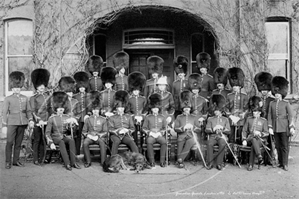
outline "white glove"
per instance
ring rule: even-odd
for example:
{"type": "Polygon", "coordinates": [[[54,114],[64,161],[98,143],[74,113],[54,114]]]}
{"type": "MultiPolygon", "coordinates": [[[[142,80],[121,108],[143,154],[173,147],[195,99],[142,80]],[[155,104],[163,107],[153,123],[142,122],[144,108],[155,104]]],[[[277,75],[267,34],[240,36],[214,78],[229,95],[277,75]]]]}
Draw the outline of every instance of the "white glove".
{"type": "Polygon", "coordinates": [[[203,123],[204,120],[206,120],[202,117],[197,120],[201,123],[203,123]]]}
{"type": "Polygon", "coordinates": [[[137,120],[137,122],[141,123],[141,122],[143,119],[143,117],[141,116],[137,116],[133,117],[137,120]]]}
{"type": "Polygon", "coordinates": [[[293,136],[294,136],[295,132],[295,130],[296,129],[292,128],[290,130],[290,135],[293,136]]]}
{"type": "Polygon", "coordinates": [[[242,143],[243,146],[247,146],[247,141],[245,139],[242,143]]]}
{"type": "Polygon", "coordinates": [[[96,135],[92,135],[88,134],[87,137],[92,140],[95,141],[99,140],[98,139],[98,136],[96,135]]]}
{"type": "Polygon", "coordinates": [[[110,117],[114,115],[112,112],[106,112],[105,115],[106,117],[110,117]]]}
{"type": "Polygon", "coordinates": [[[69,123],[78,125],[78,123],[76,119],[74,118],[70,118],[66,120],[68,124],[69,123]]]}
{"type": "Polygon", "coordinates": [[[269,128],[269,131],[270,135],[274,135],[273,129],[269,128]]]}
{"type": "Polygon", "coordinates": [[[229,117],[232,121],[235,126],[240,119],[239,117],[232,115],[229,116],[229,117]]]}
{"type": "Polygon", "coordinates": [[[187,123],[184,127],[184,131],[188,130],[192,130],[193,129],[193,125],[189,123],[187,123]]]}
{"type": "Polygon", "coordinates": [[[162,135],[161,134],[160,132],[152,132],[152,130],[149,134],[149,136],[151,136],[155,138],[157,138],[162,135]]]}
{"type": "Polygon", "coordinates": [[[51,151],[52,150],[56,150],[56,147],[54,143],[53,142],[50,146],[51,151]]]}
{"type": "Polygon", "coordinates": [[[34,126],[34,122],[32,121],[30,121],[28,125],[29,125],[30,128],[33,128],[34,126]]]}
{"type": "Polygon", "coordinates": [[[41,127],[45,125],[44,121],[42,120],[40,120],[38,124],[36,125],[40,127],[41,127]]]}
{"type": "Polygon", "coordinates": [[[120,130],[119,133],[120,134],[126,134],[128,131],[129,130],[124,128],[120,130]]]}
{"type": "Polygon", "coordinates": [[[261,132],[259,131],[254,131],[254,136],[260,136],[261,134],[261,132]]]}
{"type": "Polygon", "coordinates": [[[218,130],[223,130],[223,126],[219,125],[216,125],[213,129],[214,132],[218,130]]]}
{"type": "Polygon", "coordinates": [[[85,115],[84,118],[84,120],[85,122],[88,117],[89,119],[89,115],[85,115]]]}
{"type": "Polygon", "coordinates": [[[166,120],[167,123],[169,124],[172,120],[171,116],[170,118],[169,116],[166,120]]]}

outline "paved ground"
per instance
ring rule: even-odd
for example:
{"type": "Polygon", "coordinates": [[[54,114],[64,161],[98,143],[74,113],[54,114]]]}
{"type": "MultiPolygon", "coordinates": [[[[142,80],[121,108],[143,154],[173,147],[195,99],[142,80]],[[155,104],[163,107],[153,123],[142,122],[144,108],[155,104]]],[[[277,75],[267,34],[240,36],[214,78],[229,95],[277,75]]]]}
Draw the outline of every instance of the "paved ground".
{"type": "Polygon", "coordinates": [[[207,170],[200,165],[195,166],[187,164],[187,170],[180,170],[171,165],[167,168],[163,168],[158,167],[154,170],[149,170],[138,174],[127,171],[117,174],[104,173],[99,165],[95,161],[91,168],[68,171],[62,167],[60,163],[49,164],[42,167],[27,163],[25,168],[13,167],[9,170],[4,168],[5,164],[4,155],[5,142],[0,140],[0,166],[1,198],[109,198],[162,198],[166,199],[183,198],[268,198],[299,198],[299,152],[298,147],[292,147],[290,154],[293,158],[290,162],[289,171],[286,172],[281,169],[262,166],[261,171],[256,168],[251,172],[247,171],[244,164],[240,170],[237,166],[228,164],[223,171],[218,171],[217,169],[207,170]]]}

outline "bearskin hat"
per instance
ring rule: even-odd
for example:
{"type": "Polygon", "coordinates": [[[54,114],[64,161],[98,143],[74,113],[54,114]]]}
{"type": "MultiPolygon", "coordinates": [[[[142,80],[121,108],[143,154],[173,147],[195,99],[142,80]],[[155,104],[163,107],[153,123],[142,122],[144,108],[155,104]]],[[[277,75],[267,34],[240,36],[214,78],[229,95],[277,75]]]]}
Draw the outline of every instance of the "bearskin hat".
{"type": "Polygon", "coordinates": [[[68,96],[65,92],[61,91],[57,91],[52,94],[52,101],[53,105],[52,105],[55,112],[57,111],[57,108],[64,108],[66,113],[67,108],[68,110],[69,104],[68,105],[69,101],[68,96]]]}
{"type": "Polygon", "coordinates": [[[224,96],[220,94],[214,94],[211,96],[210,103],[210,107],[211,111],[219,110],[221,111],[225,108],[226,102],[226,100],[224,96]]]}
{"type": "Polygon", "coordinates": [[[95,109],[98,108],[100,109],[101,108],[100,99],[100,92],[98,91],[91,91],[89,94],[89,98],[88,98],[89,100],[88,111],[90,111],[90,112],[95,109]]]}
{"type": "Polygon", "coordinates": [[[198,69],[203,68],[207,68],[208,71],[210,69],[210,65],[211,57],[208,53],[204,52],[200,52],[202,53],[198,53],[196,56],[197,67],[198,69]]]}
{"type": "Polygon", "coordinates": [[[189,75],[188,80],[189,89],[191,90],[195,89],[199,89],[201,92],[201,78],[200,74],[196,73],[191,73],[193,74],[189,75]]]}
{"type": "Polygon", "coordinates": [[[75,81],[73,77],[69,76],[65,76],[61,77],[61,78],[58,83],[59,83],[59,87],[61,91],[68,92],[74,92],[75,86],[75,81]]]}
{"type": "Polygon", "coordinates": [[[254,111],[262,111],[262,104],[263,106],[261,98],[257,96],[251,96],[253,97],[249,98],[248,106],[249,110],[253,112],[254,111]]]}
{"type": "Polygon", "coordinates": [[[13,71],[15,72],[10,73],[9,78],[9,84],[10,88],[22,88],[24,85],[25,80],[25,76],[23,72],[17,71],[13,71]]]}
{"type": "Polygon", "coordinates": [[[184,91],[182,91],[180,95],[180,106],[182,109],[185,108],[191,108],[192,106],[191,102],[192,98],[192,93],[190,91],[186,90],[184,91]]]}
{"type": "Polygon", "coordinates": [[[128,69],[129,65],[129,56],[126,52],[122,51],[118,52],[113,55],[113,62],[114,68],[118,71],[120,71],[120,69],[124,68],[125,70],[128,69]]]}
{"type": "Polygon", "coordinates": [[[245,76],[243,70],[241,68],[235,67],[231,67],[233,68],[229,68],[227,73],[229,81],[231,87],[236,86],[240,86],[242,89],[244,86],[244,80],[245,76]]]}
{"type": "Polygon", "coordinates": [[[116,69],[111,67],[104,67],[103,69],[102,67],[101,73],[101,77],[100,75],[103,85],[105,85],[107,83],[113,83],[111,84],[115,85],[116,77],[115,77],[117,73],[116,69]]]}
{"type": "Polygon", "coordinates": [[[127,91],[121,90],[120,90],[116,92],[114,96],[114,104],[115,104],[114,106],[115,108],[120,107],[127,107],[129,95],[127,91]]]}
{"type": "Polygon", "coordinates": [[[128,82],[129,92],[132,92],[134,90],[140,90],[140,92],[143,92],[144,87],[146,83],[146,79],[145,75],[139,72],[133,72],[129,74],[128,78],[128,82]]]}
{"type": "Polygon", "coordinates": [[[148,57],[147,62],[147,64],[149,68],[149,72],[152,76],[153,73],[159,73],[157,74],[161,75],[163,71],[163,67],[164,61],[161,57],[157,56],[153,55],[155,56],[152,56],[148,57]]]}
{"type": "Polygon", "coordinates": [[[98,76],[100,73],[101,69],[103,65],[103,60],[101,56],[95,55],[91,55],[93,56],[90,56],[88,61],[87,64],[87,68],[89,72],[93,75],[93,72],[97,72],[99,73],[98,76]]]}
{"type": "Polygon", "coordinates": [[[277,76],[273,77],[271,82],[272,88],[272,94],[274,95],[278,93],[282,95],[282,99],[284,99],[286,96],[288,92],[288,85],[289,83],[284,77],[280,76],[277,76]]]}
{"type": "Polygon", "coordinates": [[[220,67],[219,67],[215,69],[214,72],[214,81],[216,85],[221,83],[225,86],[226,86],[228,78],[227,80],[227,69],[220,67]]]}
{"type": "Polygon", "coordinates": [[[273,77],[270,73],[266,72],[260,72],[255,75],[254,80],[258,90],[259,91],[261,92],[263,90],[271,91],[271,85],[272,77],[273,77]]]}
{"type": "Polygon", "coordinates": [[[173,64],[174,69],[177,75],[180,73],[182,73],[186,74],[187,72],[188,64],[188,60],[185,56],[179,55],[178,57],[174,59],[173,64]]]}
{"type": "Polygon", "coordinates": [[[157,93],[154,93],[150,95],[148,99],[149,99],[148,105],[149,109],[156,108],[161,108],[161,95],[157,93]]]}
{"type": "Polygon", "coordinates": [[[78,92],[79,88],[84,87],[86,92],[88,92],[89,84],[89,77],[88,73],[87,73],[83,71],[78,71],[80,72],[76,72],[74,75],[74,78],[76,82],[76,89],[78,92]]]}
{"type": "Polygon", "coordinates": [[[44,85],[46,88],[48,85],[49,80],[50,76],[50,72],[46,69],[42,68],[38,68],[34,70],[33,70],[31,74],[31,80],[35,89],[41,85],[44,85]]]}

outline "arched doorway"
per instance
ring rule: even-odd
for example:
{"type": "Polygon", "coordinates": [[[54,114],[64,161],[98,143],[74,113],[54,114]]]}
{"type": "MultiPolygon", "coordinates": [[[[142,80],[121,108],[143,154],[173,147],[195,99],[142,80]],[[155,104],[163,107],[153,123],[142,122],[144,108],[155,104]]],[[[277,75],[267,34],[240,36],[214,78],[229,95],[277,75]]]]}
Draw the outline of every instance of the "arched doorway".
{"type": "Polygon", "coordinates": [[[170,85],[176,79],[173,67],[173,61],[176,56],[183,55],[189,59],[190,65],[188,73],[196,72],[196,55],[200,52],[206,52],[210,54],[212,58],[211,63],[210,74],[218,65],[218,56],[215,49],[218,47],[218,41],[214,36],[212,27],[206,22],[199,17],[186,11],[170,7],[156,6],[141,6],[128,9],[119,10],[119,14],[115,17],[114,21],[107,25],[100,23],[101,19],[99,19],[98,28],[96,28],[93,35],[89,38],[88,42],[91,47],[90,54],[97,54],[103,57],[108,66],[112,65],[111,56],[116,52],[123,50],[127,52],[130,56],[130,65],[128,73],[135,71],[142,71],[149,79],[148,69],[146,63],[146,59],[152,55],[157,55],[162,57],[165,62],[163,72],[168,77],[170,85]]]}

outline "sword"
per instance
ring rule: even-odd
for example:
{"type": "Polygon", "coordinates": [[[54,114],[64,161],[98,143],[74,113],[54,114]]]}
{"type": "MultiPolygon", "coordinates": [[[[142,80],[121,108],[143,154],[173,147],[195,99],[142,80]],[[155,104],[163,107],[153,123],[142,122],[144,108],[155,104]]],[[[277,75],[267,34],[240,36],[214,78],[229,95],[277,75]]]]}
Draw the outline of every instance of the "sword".
{"type": "Polygon", "coordinates": [[[193,138],[196,144],[200,154],[202,160],[205,168],[208,168],[205,161],[204,156],[203,156],[200,143],[198,142],[196,133],[193,131],[191,131],[193,135],[193,138]]]}
{"type": "Polygon", "coordinates": [[[221,131],[222,137],[220,138],[224,139],[224,140],[226,144],[233,156],[237,163],[239,167],[240,169],[241,167],[241,166],[238,161],[237,157],[236,157],[228,143],[224,137],[224,135],[221,131]]]}

